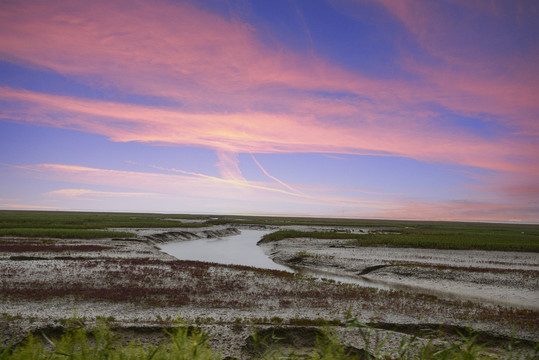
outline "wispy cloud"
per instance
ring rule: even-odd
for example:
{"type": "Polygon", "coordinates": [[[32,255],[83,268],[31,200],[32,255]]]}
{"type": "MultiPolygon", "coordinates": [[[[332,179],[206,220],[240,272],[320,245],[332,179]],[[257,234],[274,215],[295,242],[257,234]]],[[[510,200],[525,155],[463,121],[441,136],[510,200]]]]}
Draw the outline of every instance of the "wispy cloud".
{"type": "MultiPolygon", "coordinates": [[[[506,76],[492,77],[492,72],[476,71],[490,67],[491,59],[462,64],[455,70],[424,64],[404,64],[424,77],[418,81],[373,79],[332,64],[328,61],[282,47],[276,49],[268,46],[257,37],[256,30],[248,24],[228,19],[186,3],[130,1],[100,2],[73,7],[66,1],[51,7],[38,2],[24,6],[6,5],[0,19],[0,57],[20,61],[78,77],[81,81],[100,82],[123,91],[165,97],[182,103],[182,111],[166,109],[131,109],[121,104],[93,103],[70,99],[70,105],[63,105],[26,93],[25,100],[35,103],[39,100],[47,115],[60,110],[66,116],[104,116],[115,124],[109,127],[92,119],[77,120],[82,130],[105,134],[115,141],[144,141],[203,145],[230,152],[325,151],[356,153],[386,153],[431,161],[438,161],[500,169],[512,169],[511,162],[504,159],[504,154],[516,152],[520,155],[529,156],[524,146],[537,150],[531,141],[524,139],[502,140],[471,134],[466,129],[438,121],[441,111],[427,110],[424,104],[435,104],[457,114],[479,116],[486,113],[489,121],[498,121],[524,134],[537,134],[537,72],[528,66],[522,66],[518,77],[513,70],[506,76]],[[346,100],[320,94],[349,94],[346,100]],[[134,122],[138,124],[134,129],[126,129],[134,122]],[[163,19],[162,12],[170,15],[163,19]]],[[[453,48],[436,48],[437,39],[450,32],[448,21],[438,21],[442,11],[428,2],[383,2],[384,6],[397,16],[431,53],[448,58],[453,48]]],[[[53,120],[40,119],[52,126],[62,126],[53,120]]],[[[503,58],[504,64],[512,64],[514,59],[503,58]]],[[[12,112],[2,117],[17,117],[12,112]]]]}
{"type": "MultiPolygon", "coordinates": [[[[140,172],[104,169],[60,164],[36,164],[12,167],[16,170],[26,172],[28,176],[51,180],[59,180],[79,184],[119,187],[138,190],[134,193],[153,194],[157,188],[160,194],[173,194],[177,196],[184,195],[223,199],[242,199],[249,202],[255,200],[259,202],[270,201],[280,201],[310,204],[320,204],[336,206],[358,206],[378,208],[386,208],[388,204],[384,201],[358,199],[349,197],[318,194],[307,194],[285,190],[273,187],[266,183],[250,181],[239,182],[233,179],[225,179],[176,169],[156,168],[170,173],[140,172]],[[248,193],[254,189],[256,193],[248,193]]],[[[69,189],[60,191],[60,195],[83,195],[88,189],[69,189]]],[[[113,196],[115,192],[105,193],[97,191],[94,193],[113,196]]],[[[335,193],[340,189],[334,189],[335,193]]],[[[129,194],[131,192],[120,192],[129,194]]]]}
{"type": "Polygon", "coordinates": [[[401,62],[408,70],[421,76],[425,83],[423,90],[431,91],[430,97],[419,89],[417,95],[437,102],[452,110],[467,114],[491,113],[490,121],[499,122],[511,127],[516,131],[535,136],[539,135],[539,124],[535,121],[538,111],[538,102],[537,93],[539,81],[539,67],[536,60],[539,49],[536,42],[529,45],[509,34],[516,28],[522,31],[537,31],[536,20],[539,10],[537,4],[527,3],[525,11],[520,3],[453,1],[403,1],[378,0],[385,8],[399,20],[428,54],[437,61],[419,61],[413,56],[405,56],[401,62]]]}
{"type": "Polygon", "coordinates": [[[79,198],[101,198],[105,197],[114,198],[138,197],[147,198],[158,198],[164,195],[156,193],[136,192],[100,191],[88,189],[60,189],[44,193],[43,195],[48,196],[58,197],[79,198]]]}
{"type": "Polygon", "coordinates": [[[523,204],[516,202],[507,202],[503,203],[472,201],[466,200],[456,200],[454,201],[425,202],[414,201],[404,202],[399,206],[391,210],[380,212],[381,217],[393,219],[397,218],[402,219],[417,220],[424,219],[448,221],[484,221],[537,222],[537,213],[539,209],[535,204],[523,204]]]}
{"type": "Polygon", "coordinates": [[[280,189],[274,188],[264,183],[248,181],[244,179],[242,180],[238,180],[234,178],[226,178],[216,177],[204,174],[192,172],[174,168],[166,168],[158,166],[152,166],[153,168],[164,171],[168,173],[174,173],[179,174],[186,175],[195,179],[200,179],[206,181],[215,183],[217,185],[227,187],[234,187],[237,189],[242,188],[248,190],[255,189],[267,191],[271,192],[275,192],[287,195],[295,195],[297,194],[280,189]]]}
{"type": "Polygon", "coordinates": [[[219,170],[222,178],[228,180],[233,180],[239,182],[246,182],[239,167],[239,161],[236,153],[225,152],[223,151],[218,151],[217,154],[219,161],[217,164],[219,170]]]}
{"type": "Polygon", "coordinates": [[[64,208],[55,206],[43,206],[31,204],[13,203],[5,202],[7,203],[0,202],[0,208],[7,210],[64,210],[64,208]]]}
{"type": "Polygon", "coordinates": [[[258,161],[254,156],[255,155],[251,154],[250,153],[251,157],[255,163],[262,171],[266,176],[293,192],[300,193],[302,192],[300,192],[289,185],[285,183],[277,178],[269,174],[266,170],[258,161]]]}
{"type": "MultiPolygon", "coordinates": [[[[85,201],[105,200],[162,199],[168,200],[167,209],[177,209],[178,201],[193,203],[185,199],[197,198],[190,211],[200,211],[199,204],[214,204],[213,211],[225,210],[237,213],[247,211],[269,214],[300,214],[309,209],[310,214],[322,216],[339,216],[384,218],[447,220],[522,221],[535,221],[535,214],[538,210],[535,202],[523,202],[518,199],[511,199],[490,201],[456,200],[427,201],[407,200],[400,194],[377,193],[363,189],[326,187],[327,188],[300,187],[300,193],[273,187],[267,183],[249,181],[239,182],[181,170],[155,167],[161,173],[136,172],[104,169],[58,164],[36,164],[12,167],[13,171],[22,172],[26,177],[50,180],[57,180],[82,185],[82,187],[60,189],[43,193],[43,200],[51,199],[55,203],[60,199],[72,199],[91,208],[85,201]],[[133,191],[104,191],[92,189],[91,186],[101,186],[131,189],[133,191]],[[220,199],[226,200],[227,207],[222,208],[215,202],[220,199]],[[281,206],[286,203],[286,212],[281,206]],[[367,201],[366,194],[372,199],[367,201]]],[[[1,208],[32,208],[34,205],[21,205],[0,201],[1,208]]],[[[35,204],[35,209],[58,209],[59,206],[35,204]]]]}
{"type": "Polygon", "coordinates": [[[333,159],[342,160],[344,160],[347,159],[341,156],[332,155],[328,154],[322,154],[322,156],[333,159]]]}
{"type": "Polygon", "coordinates": [[[381,154],[407,157],[422,160],[488,168],[498,170],[528,173],[531,167],[511,161],[516,155],[525,159],[530,156],[529,152],[539,146],[507,140],[494,141],[462,131],[454,133],[440,131],[432,127],[421,128],[420,123],[411,123],[399,120],[392,123],[383,117],[374,122],[358,125],[345,123],[328,125],[309,117],[291,114],[253,113],[187,113],[182,110],[51,95],[4,87],[0,89],[0,100],[9,100],[11,105],[1,108],[0,117],[38,124],[78,130],[104,135],[115,141],[125,142],[130,141],[204,146],[228,153],[315,152],[325,152],[355,154],[381,154]]]}

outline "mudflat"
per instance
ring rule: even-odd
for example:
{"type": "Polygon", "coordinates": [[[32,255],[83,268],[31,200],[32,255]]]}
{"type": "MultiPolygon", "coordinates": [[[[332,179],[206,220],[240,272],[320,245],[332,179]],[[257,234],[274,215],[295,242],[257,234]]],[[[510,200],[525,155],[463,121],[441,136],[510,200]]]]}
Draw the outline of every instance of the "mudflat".
{"type": "Polygon", "coordinates": [[[524,309],[539,310],[539,254],[530,252],[466,250],[448,250],[442,249],[375,247],[369,246],[351,246],[347,240],[330,239],[295,238],[260,244],[268,255],[276,262],[296,268],[299,272],[303,269],[324,273],[356,277],[391,286],[391,288],[434,295],[444,298],[475,301],[524,309]]]}
{"type": "MultiPolygon", "coordinates": [[[[162,329],[172,326],[178,319],[211,332],[211,346],[225,356],[248,358],[252,331],[277,332],[292,342],[315,346],[315,330],[324,325],[332,328],[346,345],[359,349],[365,348],[365,343],[355,330],[346,330],[346,319],[354,318],[373,327],[368,330],[386,339],[385,348],[397,347],[401,340],[419,334],[418,341],[426,341],[433,336],[440,341],[456,337],[456,331],[471,329],[495,346],[503,346],[515,341],[523,349],[533,349],[539,336],[538,286],[539,255],[532,252],[449,250],[355,246],[344,240],[330,239],[294,238],[259,244],[274,261],[291,267],[367,279],[392,286],[393,290],[384,290],[318,279],[298,273],[221,264],[178,260],[160,251],[158,244],[163,242],[232,235],[253,226],[242,225],[167,229],[126,229],[136,234],[133,238],[69,239],[3,237],[0,241],[1,315],[0,326],[3,345],[12,340],[19,342],[30,332],[56,332],[73,316],[89,324],[103,318],[128,337],[136,337],[148,341],[158,341],[162,336],[162,329]]],[[[274,230],[287,227],[274,227],[265,227],[274,230]]]]}

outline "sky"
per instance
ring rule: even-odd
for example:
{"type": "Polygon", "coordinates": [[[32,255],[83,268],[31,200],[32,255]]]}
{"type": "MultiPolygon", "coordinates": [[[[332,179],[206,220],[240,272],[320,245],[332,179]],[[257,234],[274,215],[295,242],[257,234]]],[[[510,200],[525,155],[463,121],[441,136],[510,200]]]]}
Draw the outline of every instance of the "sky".
{"type": "Polygon", "coordinates": [[[539,5],[538,1],[454,0],[216,0],[194,1],[164,0],[44,1],[0,0],[0,209],[110,211],[215,214],[232,214],[539,223],[539,5]]]}

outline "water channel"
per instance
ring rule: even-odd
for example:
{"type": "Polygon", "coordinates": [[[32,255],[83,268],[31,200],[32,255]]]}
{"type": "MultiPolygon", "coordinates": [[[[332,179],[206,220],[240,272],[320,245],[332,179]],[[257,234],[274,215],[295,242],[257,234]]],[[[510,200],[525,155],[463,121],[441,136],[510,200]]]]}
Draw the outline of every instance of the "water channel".
{"type": "Polygon", "coordinates": [[[291,271],[289,268],[274,262],[264,254],[262,248],[256,245],[260,238],[271,231],[253,230],[241,230],[241,234],[217,238],[201,239],[185,241],[173,242],[160,245],[161,250],[181,260],[193,260],[226,264],[243,265],[271,269],[287,271],[291,271]]]}
{"type": "Polygon", "coordinates": [[[173,242],[160,245],[160,250],[181,260],[192,260],[228,264],[244,265],[254,267],[286,271],[298,273],[320,279],[328,279],[345,283],[351,283],[363,286],[372,287],[382,289],[391,289],[387,285],[375,283],[362,278],[342,276],[324,272],[316,272],[301,268],[296,269],[276,263],[269,258],[257,244],[257,243],[263,236],[272,231],[262,230],[241,230],[241,234],[219,238],[201,239],[185,241],[173,242]]]}
{"type": "MultiPolygon", "coordinates": [[[[318,272],[300,267],[294,268],[275,263],[269,258],[257,244],[262,237],[272,231],[264,230],[241,230],[241,234],[227,237],[173,242],[160,245],[161,250],[181,260],[192,260],[228,264],[235,264],[270,269],[281,270],[319,279],[327,279],[345,283],[349,283],[371,288],[401,290],[409,292],[428,294],[444,298],[460,300],[466,299],[474,301],[488,302],[499,305],[515,305],[514,300],[508,301],[487,295],[483,295],[479,292],[465,293],[461,290],[455,290],[444,287],[421,287],[410,285],[404,285],[396,283],[382,283],[370,281],[359,276],[344,276],[326,272],[318,272]]],[[[530,308],[535,308],[533,300],[530,308]]]]}

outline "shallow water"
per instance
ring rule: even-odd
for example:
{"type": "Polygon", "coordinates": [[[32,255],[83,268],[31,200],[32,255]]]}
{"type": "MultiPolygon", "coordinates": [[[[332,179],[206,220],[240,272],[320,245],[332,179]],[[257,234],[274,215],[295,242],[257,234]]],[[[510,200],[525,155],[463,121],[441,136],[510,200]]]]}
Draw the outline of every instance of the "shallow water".
{"type": "Polygon", "coordinates": [[[228,264],[243,265],[261,268],[278,270],[299,273],[305,276],[321,279],[323,278],[345,283],[351,283],[363,286],[372,287],[383,289],[390,289],[389,286],[354,277],[349,277],[323,272],[316,272],[304,269],[295,269],[276,263],[269,258],[256,243],[266,234],[272,232],[265,230],[241,230],[241,234],[221,238],[201,239],[186,241],[173,242],[160,245],[160,250],[181,260],[192,260],[228,264]]]}
{"type": "Polygon", "coordinates": [[[160,245],[161,250],[181,260],[193,260],[226,264],[230,264],[243,265],[278,270],[293,271],[289,268],[274,262],[266,256],[261,248],[255,244],[266,234],[271,231],[259,230],[242,230],[241,234],[219,238],[201,239],[169,243],[160,245]]]}

